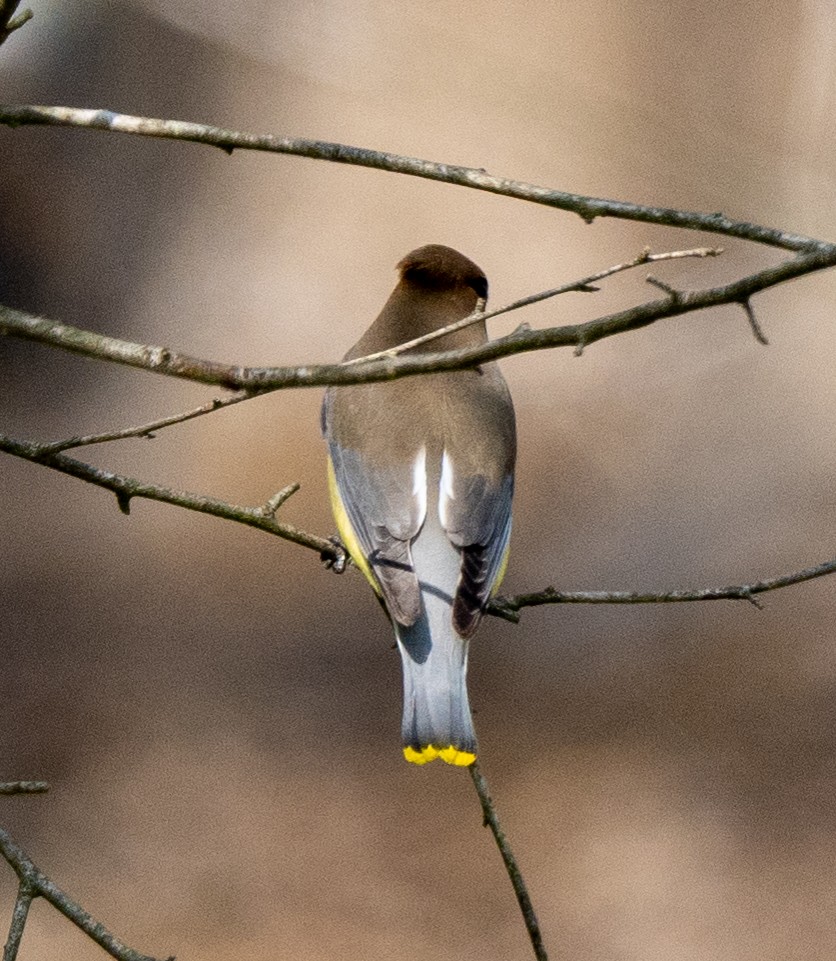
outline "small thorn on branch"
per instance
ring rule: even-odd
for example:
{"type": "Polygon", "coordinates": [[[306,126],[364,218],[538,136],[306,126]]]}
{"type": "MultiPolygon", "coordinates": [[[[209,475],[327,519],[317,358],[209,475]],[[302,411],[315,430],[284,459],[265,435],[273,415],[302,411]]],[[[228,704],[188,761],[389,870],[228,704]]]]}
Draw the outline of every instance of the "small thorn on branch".
{"type": "Polygon", "coordinates": [[[740,304],[746,314],[750,327],[755,338],[760,344],[768,346],[770,342],[763,331],[757,318],[750,300],[748,298],[740,302],[740,304]]]}
{"type": "Polygon", "coordinates": [[[740,593],[740,598],[747,601],[758,610],[763,611],[764,607],[761,601],[748,589],[744,588],[740,593]]]}
{"type": "Polygon", "coordinates": [[[124,515],[130,515],[130,503],[133,496],[121,490],[115,492],[119,509],[124,515]]]}

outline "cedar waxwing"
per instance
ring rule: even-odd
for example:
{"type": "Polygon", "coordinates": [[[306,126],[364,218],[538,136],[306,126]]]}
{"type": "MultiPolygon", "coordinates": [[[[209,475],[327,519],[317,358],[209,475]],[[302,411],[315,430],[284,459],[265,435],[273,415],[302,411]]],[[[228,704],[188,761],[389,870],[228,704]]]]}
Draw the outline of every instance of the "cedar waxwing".
{"type": "MultiPolygon", "coordinates": [[[[477,748],[466,685],[468,643],[504,573],[509,544],[516,444],[514,409],[505,381],[494,362],[472,369],[404,378],[395,381],[328,388],[322,405],[322,428],[329,447],[329,485],[333,511],[344,546],[377,593],[392,622],[403,663],[404,697],[402,733],[405,759],[421,765],[438,757],[461,767],[474,762],[477,748]]],[[[431,244],[411,252],[398,265],[401,278],[377,319],[343,359],[352,359],[392,347],[469,316],[487,293],[487,280],[480,268],[456,250],[431,244]]],[[[412,350],[435,352],[482,344],[488,338],[483,320],[412,350]]]]}

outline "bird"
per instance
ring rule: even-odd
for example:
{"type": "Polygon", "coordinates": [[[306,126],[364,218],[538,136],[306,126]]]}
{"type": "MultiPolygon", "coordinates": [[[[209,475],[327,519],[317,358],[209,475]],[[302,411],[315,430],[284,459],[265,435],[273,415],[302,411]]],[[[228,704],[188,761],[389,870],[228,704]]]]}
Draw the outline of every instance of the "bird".
{"type": "MultiPolygon", "coordinates": [[[[403,667],[402,751],[407,761],[421,765],[438,758],[460,768],[476,762],[477,744],[466,683],[469,644],[505,572],[511,531],[516,447],[515,413],[508,387],[495,362],[470,368],[326,389],[322,407],[322,432],[327,443],[330,502],[342,544],[375,591],[392,624],[403,667]]],[[[476,314],[475,322],[405,352],[415,354],[472,347],[487,342],[486,322],[480,318],[489,291],[486,276],[474,262],[450,247],[432,244],[413,250],[398,263],[399,280],[375,321],[344,357],[345,362],[400,345],[476,314]]]]}

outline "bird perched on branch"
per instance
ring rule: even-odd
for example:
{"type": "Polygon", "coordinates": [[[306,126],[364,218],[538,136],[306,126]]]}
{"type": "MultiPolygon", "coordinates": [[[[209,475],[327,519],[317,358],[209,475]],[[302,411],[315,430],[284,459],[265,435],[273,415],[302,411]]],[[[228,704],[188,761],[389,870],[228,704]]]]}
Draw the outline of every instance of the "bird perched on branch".
{"type": "MultiPolygon", "coordinates": [[[[514,409],[505,381],[494,362],[470,369],[401,378],[393,381],[328,388],[323,404],[322,425],[329,452],[329,485],[333,511],[343,543],[376,592],[393,625],[403,664],[404,698],[402,733],[405,759],[421,765],[438,757],[460,767],[475,762],[477,746],[466,686],[468,643],[504,573],[510,536],[516,442],[514,409]]],[[[470,316],[487,296],[487,278],[473,262],[448,246],[428,245],[409,253],[398,265],[400,280],[377,318],[346,356],[346,361],[391,348],[470,316]]],[[[484,320],[476,322],[409,351],[413,353],[453,350],[483,344],[487,338],[484,320]]]]}

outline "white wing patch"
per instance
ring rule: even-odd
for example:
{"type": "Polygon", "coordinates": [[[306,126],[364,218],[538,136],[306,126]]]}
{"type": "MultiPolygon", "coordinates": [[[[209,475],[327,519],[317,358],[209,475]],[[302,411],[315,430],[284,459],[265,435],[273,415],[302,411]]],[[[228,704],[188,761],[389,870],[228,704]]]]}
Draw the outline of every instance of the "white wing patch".
{"type": "Polygon", "coordinates": [[[450,502],[455,499],[454,492],[454,471],[452,461],[445,449],[442,458],[442,463],[440,483],[439,512],[439,518],[444,529],[448,529],[448,509],[450,502]]]}
{"type": "Polygon", "coordinates": [[[417,456],[413,464],[412,475],[413,479],[412,494],[415,499],[418,510],[418,527],[422,526],[426,515],[427,501],[426,449],[422,447],[417,456]]]}

